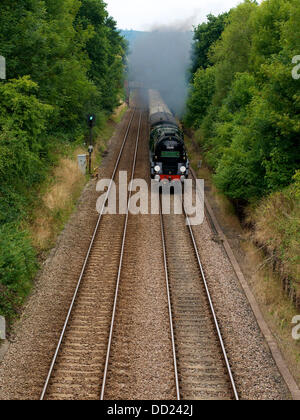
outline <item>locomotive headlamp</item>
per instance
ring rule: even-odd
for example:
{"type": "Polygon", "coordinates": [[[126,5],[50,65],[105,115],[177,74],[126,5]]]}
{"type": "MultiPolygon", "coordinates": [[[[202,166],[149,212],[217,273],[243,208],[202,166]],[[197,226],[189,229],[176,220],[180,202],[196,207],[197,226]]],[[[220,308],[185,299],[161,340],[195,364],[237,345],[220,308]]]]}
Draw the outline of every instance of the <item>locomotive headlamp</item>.
{"type": "Polygon", "coordinates": [[[181,172],[184,173],[186,172],[186,167],[184,166],[183,165],[180,169],[181,172]]]}
{"type": "Polygon", "coordinates": [[[158,172],[156,173],[160,172],[161,169],[160,166],[156,165],[158,166],[155,166],[154,170],[156,171],[154,172],[158,172]]]}

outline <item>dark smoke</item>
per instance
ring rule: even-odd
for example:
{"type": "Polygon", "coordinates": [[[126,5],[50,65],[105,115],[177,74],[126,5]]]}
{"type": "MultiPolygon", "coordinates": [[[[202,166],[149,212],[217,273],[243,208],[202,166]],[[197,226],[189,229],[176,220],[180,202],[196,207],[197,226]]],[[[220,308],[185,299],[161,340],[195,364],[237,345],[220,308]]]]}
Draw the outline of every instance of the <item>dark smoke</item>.
{"type": "Polygon", "coordinates": [[[129,59],[130,80],[140,83],[147,89],[155,89],[159,90],[163,98],[174,113],[179,116],[183,115],[187,95],[188,77],[188,70],[190,66],[191,52],[191,46],[193,35],[192,31],[186,29],[186,25],[180,24],[172,27],[155,28],[152,32],[143,33],[135,42],[132,47],[132,52],[129,59]]]}

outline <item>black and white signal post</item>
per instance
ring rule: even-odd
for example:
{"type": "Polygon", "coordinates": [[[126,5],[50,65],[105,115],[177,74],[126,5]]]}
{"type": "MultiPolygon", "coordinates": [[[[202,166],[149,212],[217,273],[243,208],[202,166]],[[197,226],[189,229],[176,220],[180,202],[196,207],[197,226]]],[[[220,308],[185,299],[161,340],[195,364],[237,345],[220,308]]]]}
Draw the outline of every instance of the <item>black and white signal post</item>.
{"type": "Polygon", "coordinates": [[[95,114],[89,114],[87,118],[88,125],[90,130],[90,142],[88,150],[89,154],[89,174],[91,174],[91,170],[92,154],[94,149],[93,144],[93,131],[92,133],[93,127],[94,127],[96,122],[96,118],[95,114]]]}

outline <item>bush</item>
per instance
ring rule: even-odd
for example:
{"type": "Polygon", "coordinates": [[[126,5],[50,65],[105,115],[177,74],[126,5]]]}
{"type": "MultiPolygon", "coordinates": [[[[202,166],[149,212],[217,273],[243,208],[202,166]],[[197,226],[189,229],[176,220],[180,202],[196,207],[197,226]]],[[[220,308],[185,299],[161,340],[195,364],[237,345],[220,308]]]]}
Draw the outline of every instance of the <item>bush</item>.
{"type": "Polygon", "coordinates": [[[0,186],[7,183],[14,186],[21,178],[23,185],[30,186],[41,179],[40,177],[43,172],[43,163],[41,160],[41,156],[44,150],[44,141],[46,133],[47,122],[53,108],[44,104],[37,99],[36,95],[38,86],[27,77],[11,81],[7,83],[0,85],[0,125],[3,129],[0,133],[0,186]]]}
{"type": "Polygon", "coordinates": [[[27,233],[19,229],[16,224],[13,223],[0,226],[0,289],[1,293],[0,306],[0,314],[9,318],[15,314],[30,290],[33,277],[37,269],[37,263],[36,256],[27,233]]]}
{"type": "Polygon", "coordinates": [[[205,70],[200,68],[196,73],[194,79],[194,83],[191,89],[189,97],[187,104],[187,112],[185,118],[185,125],[192,126],[197,129],[201,126],[202,121],[206,114],[209,106],[211,102],[212,97],[215,91],[215,82],[213,69],[212,67],[205,70]]]}

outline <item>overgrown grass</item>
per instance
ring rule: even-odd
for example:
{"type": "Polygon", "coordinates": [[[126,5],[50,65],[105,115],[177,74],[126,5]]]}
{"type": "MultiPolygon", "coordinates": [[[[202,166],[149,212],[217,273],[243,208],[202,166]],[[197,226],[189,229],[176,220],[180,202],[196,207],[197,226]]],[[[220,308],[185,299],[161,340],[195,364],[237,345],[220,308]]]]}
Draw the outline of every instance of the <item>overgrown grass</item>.
{"type": "MultiPolygon", "coordinates": [[[[86,182],[89,177],[85,176],[79,171],[77,161],[77,155],[86,153],[86,148],[80,145],[80,140],[71,145],[69,143],[64,149],[59,161],[51,173],[51,175],[41,187],[41,191],[37,205],[33,210],[33,216],[28,228],[31,234],[33,245],[39,254],[43,254],[49,250],[54,244],[55,240],[73,211],[77,201],[86,182]]],[[[107,147],[107,142],[111,137],[115,128],[115,124],[120,121],[126,109],[122,106],[115,111],[108,121],[95,129],[94,138],[95,148],[95,152],[92,158],[92,169],[95,170],[101,163],[103,154],[107,147]]]]}
{"type": "Polygon", "coordinates": [[[300,359],[300,340],[297,341],[292,338],[292,319],[299,313],[295,306],[286,294],[282,286],[282,282],[279,274],[275,273],[271,264],[266,260],[264,252],[256,247],[251,241],[243,241],[242,246],[243,250],[247,258],[245,267],[248,273],[252,273],[250,280],[251,287],[259,304],[264,316],[277,340],[279,346],[283,354],[289,365],[290,369],[300,386],[300,371],[299,367],[300,359]]]}
{"type": "Polygon", "coordinates": [[[296,183],[280,192],[277,192],[263,199],[258,206],[254,208],[250,207],[248,211],[249,215],[248,219],[254,224],[253,239],[266,248],[270,257],[271,262],[277,263],[278,270],[281,277],[285,279],[290,279],[291,283],[295,289],[300,303],[300,197],[297,193],[300,183],[295,179],[296,183]]]}
{"type": "Polygon", "coordinates": [[[75,204],[85,183],[86,177],[79,171],[76,159],[77,154],[83,153],[84,149],[75,149],[73,156],[61,158],[58,166],[51,171],[50,182],[43,186],[38,201],[32,211],[31,219],[27,226],[30,233],[33,245],[39,255],[48,251],[53,245],[57,235],[61,230],[72,212],[75,204]]]}

